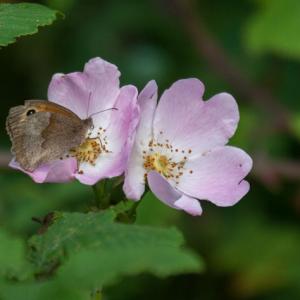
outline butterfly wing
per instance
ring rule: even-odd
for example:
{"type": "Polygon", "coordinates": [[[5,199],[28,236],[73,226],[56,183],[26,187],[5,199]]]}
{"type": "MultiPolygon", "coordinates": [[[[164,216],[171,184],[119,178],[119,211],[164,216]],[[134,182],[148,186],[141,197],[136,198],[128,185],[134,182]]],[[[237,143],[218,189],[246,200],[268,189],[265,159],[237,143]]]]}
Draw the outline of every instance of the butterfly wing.
{"type": "Polygon", "coordinates": [[[17,106],[10,109],[8,119],[7,117],[6,127],[11,139],[12,143],[12,151],[15,156],[17,161],[25,170],[32,171],[37,167],[40,159],[43,153],[42,144],[43,140],[41,136],[41,132],[48,126],[51,113],[47,112],[43,112],[33,115],[26,115],[28,110],[25,104],[21,106],[17,106]]]}
{"type": "Polygon", "coordinates": [[[39,100],[26,100],[24,105],[11,108],[7,119],[6,126],[12,142],[12,152],[16,155],[16,160],[25,170],[32,171],[41,165],[51,161],[56,160],[68,153],[70,149],[79,145],[85,137],[89,124],[67,109],[61,106],[51,102],[39,100]]]}
{"type": "Polygon", "coordinates": [[[70,149],[76,148],[78,146],[82,143],[90,126],[86,120],[82,120],[75,115],[71,117],[67,115],[60,113],[51,113],[49,124],[42,133],[43,140],[42,147],[44,149],[48,149],[48,156],[47,160],[57,159],[69,153],[70,149]]]}

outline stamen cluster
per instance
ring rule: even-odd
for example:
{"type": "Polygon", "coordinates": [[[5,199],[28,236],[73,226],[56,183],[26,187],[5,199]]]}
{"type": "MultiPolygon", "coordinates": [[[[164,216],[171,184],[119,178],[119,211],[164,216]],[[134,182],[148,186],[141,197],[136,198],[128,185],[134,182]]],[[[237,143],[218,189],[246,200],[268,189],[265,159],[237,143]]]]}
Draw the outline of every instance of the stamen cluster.
{"type": "MultiPolygon", "coordinates": [[[[173,183],[178,184],[180,178],[186,170],[185,165],[188,159],[188,155],[192,153],[191,149],[186,150],[184,149],[174,148],[168,139],[164,139],[164,142],[158,142],[153,139],[151,139],[146,150],[143,150],[143,158],[144,162],[143,165],[145,170],[144,177],[146,180],[148,171],[156,171],[167,179],[171,179],[173,183]]],[[[163,134],[163,131],[160,131],[160,135],[164,135],[163,134]]],[[[191,173],[194,171],[190,170],[188,171],[191,173]]],[[[160,136],[161,141],[162,136],[160,136]]]]}

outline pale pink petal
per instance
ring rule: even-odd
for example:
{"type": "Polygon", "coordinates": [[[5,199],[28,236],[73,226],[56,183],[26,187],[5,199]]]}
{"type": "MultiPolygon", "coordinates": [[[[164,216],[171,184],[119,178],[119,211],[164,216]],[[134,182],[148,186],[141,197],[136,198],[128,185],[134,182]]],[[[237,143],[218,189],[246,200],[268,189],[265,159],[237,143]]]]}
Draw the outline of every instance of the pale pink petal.
{"type": "Polygon", "coordinates": [[[186,211],[188,213],[195,216],[197,215],[201,215],[202,211],[199,200],[190,197],[181,193],[176,190],[169,184],[167,180],[158,173],[154,171],[149,172],[147,177],[149,186],[151,190],[157,198],[167,205],[173,208],[186,211]]]}
{"type": "Polygon", "coordinates": [[[167,180],[158,173],[154,171],[150,171],[147,176],[147,180],[149,185],[149,187],[155,196],[161,201],[167,205],[173,208],[179,209],[179,207],[175,206],[174,203],[181,198],[182,194],[174,189],[168,182],[167,180]]]}
{"type": "Polygon", "coordinates": [[[75,175],[80,182],[91,185],[104,178],[109,178],[120,175],[124,172],[132,142],[134,133],[139,117],[139,110],[137,104],[137,89],[133,86],[129,85],[121,88],[120,93],[116,102],[116,106],[117,110],[112,111],[110,117],[109,125],[106,129],[107,143],[108,141],[107,147],[110,153],[102,153],[97,160],[95,167],[88,163],[82,163],[79,169],[84,173],[75,175]]]}
{"type": "Polygon", "coordinates": [[[69,158],[64,160],[57,160],[39,167],[33,172],[28,172],[22,169],[18,163],[14,159],[10,162],[9,166],[15,169],[21,170],[23,172],[27,174],[37,183],[42,183],[46,182],[59,183],[66,182],[70,181],[74,179],[74,173],[77,168],[77,161],[73,158],[69,158]]]}
{"type": "Polygon", "coordinates": [[[191,149],[195,153],[206,151],[215,147],[225,145],[230,137],[234,134],[239,120],[239,114],[236,102],[232,96],[226,93],[219,94],[204,102],[202,101],[201,97],[203,93],[203,85],[199,80],[192,79],[178,81],[168,90],[163,95],[158,106],[154,121],[154,135],[159,141],[159,138],[168,139],[173,147],[185,150],[191,149]]]}
{"type": "Polygon", "coordinates": [[[99,58],[92,59],[85,65],[84,72],[77,72],[66,74],[55,74],[50,83],[48,90],[48,99],[70,109],[82,119],[86,119],[91,114],[114,106],[114,104],[119,92],[119,78],[120,74],[117,67],[99,58]]]}
{"type": "Polygon", "coordinates": [[[49,101],[54,102],[69,109],[82,119],[87,119],[88,107],[89,92],[87,89],[85,83],[87,79],[86,74],[79,72],[75,72],[66,75],[64,74],[57,74],[53,75],[53,76],[48,89],[48,97],[49,101]]]}
{"type": "Polygon", "coordinates": [[[158,137],[160,132],[163,132],[164,136],[172,142],[179,135],[181,137],[186,134],[185,127],[189,126],[191,117],[193,122],[195,112],[199,111],[203,105],[202,97],[204,92],[204,86],[200,80],[193,78],[176,81],[171,87],[164,92],[159,101],[156,111],[153,124],[154,132],[154,136],[158,137]]]}
{"type": "Polygon", "coordinates": [[[135,139],[127,165],[125,173],[125,179],[123,189],[128,199],[139,200],[144,192],[145,186],[144,174],[145,172],[143,165],[143,150],[146,149],[147,145],[152,137],[152,124],[154,112],[156,107],[157,99],[157,86],[155,81],[150,81],[145,87],[142,91],[138,97],[138,102],[140,109],[140,121],[136,132],[135,139]]]}
{"type": "Polygon", "coordinates": [[[143,166],[143,159],[140,152],[138,151],[136,147],[133,147],[132,151],[131,152],[130,157],[125,170],[125,177],[124,181],[123,190],[127,198],[135,201],[140,200],[140,199],[143,194],[145,190],[145,182],[144,178],[145,170],[143,166]]]}
{"type": "Polygon", "coordinates": [[[140,115],[140,111],[137,102],[137,98],[138,92],[136,87],[132,85],[128,85],[121,88],[119,97],[117,98],[116,105],[117,110],[112,112],[110,123],[106,130],[106,133],[108,137],[108,144],[111,140],[111,146],[110,148],[112,152],[117,153],[128,152],[133,142],[134,135],[139,119],[140,115]],[[125,144],[127,148],[123,148],[125,144]]]}
{"type": "Polygon", "coordinates": [[[249,190],[249,183],[243,180],[245,176],[249,173],[252,167],[252,161],[248,154],[239,148],[228,146],[216,148],[204,154],[187,161],[184,167],[185,171],[183,176],[180,178],[178,188],[180,191],[188,195],[199,199],[208,200],[219,206],[229,206],[233,205],[241,199],[249,190]]]}
{"type": "Polygon", "coordinates": [[[81,164],[80,170],[83,171],[83,174],[76,173],[74,177],[82,183],[88,185],[94,185],[99,181],[106,178],[110,178],[121,175],[123,172],[123,165],[121,159],[112,155],[107,154],[103,154],[103,156],[97,160],[96,164],[97,165],[93,166],[87,163],[81,164]]]}
{"type": "Polygon", "coordinates": [[[157,98],[158,88],[156,82],[153,80],[147,83],[147,84],[141,92],[138,97],[138,104],[140,108],[140,121],[137,129],[136,136],[136,140],[138,141],[137,145],[141,148],[147,147],[149,140],[152,139],[152,129],[153,117],[154,113],[157,103],[157,98]]]}
{"type": "Polygon", "coordinates": [[[91,97],[89,107],[89,115],[93,114],[106,109],[113,107],[115,103],[120,92],[119,83],[120,72],[116,66],[103,60],[100,58],[94,58],[89,61],[85,66],[84,71],[87,75],[89,79],[88,82],[88,88],[91,92],[91,97]]]}
{"type": "Polygon", "coordinates": [[[181,197],[181,198],[174,202],[174,205],[180,209],[181,209],[194,216],[198,216],[202,214],[202,209],[199,200],[195,199],[184,194],[181,197]]]}

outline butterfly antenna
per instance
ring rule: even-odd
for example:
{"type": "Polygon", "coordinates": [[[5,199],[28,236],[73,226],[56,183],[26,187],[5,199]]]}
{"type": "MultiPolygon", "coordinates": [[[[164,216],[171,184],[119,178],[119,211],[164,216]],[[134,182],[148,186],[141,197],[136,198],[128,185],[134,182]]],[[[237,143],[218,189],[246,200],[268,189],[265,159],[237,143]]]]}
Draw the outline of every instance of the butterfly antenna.
{"type": "Polygon", "coordinates": [[[113,107],[111,108],[110,108],[103,110],[97,112],[90,115],[89,117],[91,117],[95,115],[106,111],[113,110],[119,110],[117,108],[113,107]]]}

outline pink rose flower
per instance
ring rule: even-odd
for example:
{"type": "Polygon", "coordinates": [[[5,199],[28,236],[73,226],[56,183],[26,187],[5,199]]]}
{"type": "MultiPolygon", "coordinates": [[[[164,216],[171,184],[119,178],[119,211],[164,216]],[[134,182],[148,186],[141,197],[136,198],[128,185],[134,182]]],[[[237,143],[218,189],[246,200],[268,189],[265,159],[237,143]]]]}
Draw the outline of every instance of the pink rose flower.
{"type": "Polygon", "coordinates": [[[192,215],[201,215],[202,211],[199,199],[209,201],[219,206],[231,206],[238,202],[249,190],[249,183],[243,179],[248,174],[252,167],[252,161],[248,154],[238,148],[226,145],[229,139],[235,132],[239,119],[238,105],[232,96],[226,93],[217,94],[208,101],[203,101],[204,85],[197,79],[184,79],[176,82],[167,90],[163,94],[157,105],[157,86],[155,81],[150,81],[138,97],[141,113],[140,120],[125,174],[124,191],[128,198],[135,200],[139,200],[144,192],[146,180],[150,189],[162,202],[176,209],[183,210],[192,215]]]}
{"type": "Polygon", "coordinates": [[[83,143],[81,151],[83,155],[79,155],[61,160],[54,161],[39,167],[32,173],[23,170],[14,159],[10,164],[11,167],[21,170],[31,176],[35,182],[65,182],[77,178],[81,183],[92,185],[104,178],[109,178],[121,175],[124,171],[128,157],[132,142],[131,142],[139,116],[139,110],[137,104],[137,90],[134,86],[130,85],[119,87],[119,79],[120,73],[115,65],[109,63],[99,58],[93,58],[86,64],[83,72],[77,72],[66,74],[55,74],[50,83],[48,91],[48,99],[69,109],[79,116],[82,119],[86,119],[91,116],[94,126],[89,132],[85,143],[83,143]],[[95,156],[91,157],[93,163],[89,163],[89,155],[87,152],[93,144],[96,150],[95,156]],[[117,108],[117,110],[112,110],[102,111],[111,108],[117,108]],[[83,159],[84,155],[88,159],[83,159]]]}

